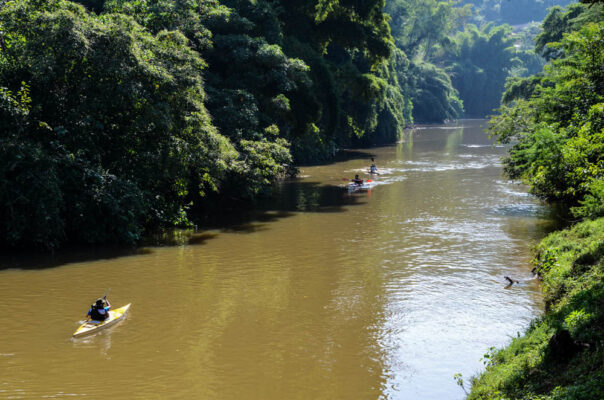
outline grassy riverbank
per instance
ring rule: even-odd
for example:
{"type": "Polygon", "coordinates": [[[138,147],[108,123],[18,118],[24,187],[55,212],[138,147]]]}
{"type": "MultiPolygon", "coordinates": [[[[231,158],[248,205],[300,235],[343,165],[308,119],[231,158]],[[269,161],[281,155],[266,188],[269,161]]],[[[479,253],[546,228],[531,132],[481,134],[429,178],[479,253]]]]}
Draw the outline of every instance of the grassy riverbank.
{"type": "Polygon", "coordinates": [[[578,224],[569,229],[553,233],[544,239],[539,246],[534,261],[543,282],[546,305],[545,315],[533,323],[524,336],[516,338],[506,348],[486,354],[487,370],[480,376],[473,379],[471,392],[467,399],[604,399],[604,217],[578,224]]]}

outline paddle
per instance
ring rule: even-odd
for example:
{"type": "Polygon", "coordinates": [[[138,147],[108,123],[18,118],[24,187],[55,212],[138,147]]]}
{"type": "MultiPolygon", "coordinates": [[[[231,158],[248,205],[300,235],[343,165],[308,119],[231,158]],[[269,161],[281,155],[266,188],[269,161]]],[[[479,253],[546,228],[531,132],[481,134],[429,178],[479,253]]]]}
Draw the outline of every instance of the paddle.
{"type": "Polygon", "coordinates": [[[111,289],[112,288],[108,288],[108,289],[104,295],[103,298],[106,302],[106,306],[107,306],[109,310],[111,307],[110,303],[106,300],[107,296],[109,293],[111,289]]]}

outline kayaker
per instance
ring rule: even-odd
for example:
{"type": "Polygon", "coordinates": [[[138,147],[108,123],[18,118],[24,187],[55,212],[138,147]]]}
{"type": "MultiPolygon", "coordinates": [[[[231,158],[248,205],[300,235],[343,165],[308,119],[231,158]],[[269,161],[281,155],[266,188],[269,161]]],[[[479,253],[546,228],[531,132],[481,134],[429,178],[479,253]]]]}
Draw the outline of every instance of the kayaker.
{"type": "Polygon", "coordinates": [[[360,175],[356,174],[354,179],[350,180],[356,185],[360,185],[359,186],[363,184],[363,180],[359,178],[359,176],[360,175]]]}
{"type": "Polygon", "coordinates": [[[375,164],[373,156],[371,159],[372,163],[370,167],[370,173],[378,173],[378,170],[376,165],[375,164]]]}
{"type": "Polygon", "coordinates": [[[109,317],[109,311],[111,307],[109,301],[104,298],[99,298],[91,307],[88,312],[87,317],[93,320],[99,321],[103,321],[109,317]]]}

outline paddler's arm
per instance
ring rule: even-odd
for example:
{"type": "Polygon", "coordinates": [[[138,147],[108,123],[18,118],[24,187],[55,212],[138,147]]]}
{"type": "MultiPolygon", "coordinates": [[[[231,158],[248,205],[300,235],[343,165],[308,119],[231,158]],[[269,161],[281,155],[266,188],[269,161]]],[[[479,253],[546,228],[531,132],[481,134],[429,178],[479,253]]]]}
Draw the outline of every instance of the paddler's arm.
{"type": "Polygon", "coordinates": [[[110,303],[107,299],[106,297],[104,297],[105,300],[107,305],[106,307],[108,311],[111,307],[111,304],[110,303]]]}

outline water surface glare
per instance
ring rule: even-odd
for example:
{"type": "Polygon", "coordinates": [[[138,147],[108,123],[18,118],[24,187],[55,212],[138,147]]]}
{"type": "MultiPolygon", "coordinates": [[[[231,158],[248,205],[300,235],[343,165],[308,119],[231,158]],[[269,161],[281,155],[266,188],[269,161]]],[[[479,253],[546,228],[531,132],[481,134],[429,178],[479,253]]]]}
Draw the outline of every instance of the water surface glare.
{"type": "Polygon", "coordinates": [[[538,283],[530,280],[506,289],[504,274],[523,280],[530,278],[530,247],[552,227],[547,209],[526,193],[526,188],[503,178],[500,158],[507,149],[492,145],[483,132],[484,120],[468,120],[453,124],[415,129],[396,145],[350,152],[346,159],[326,165],[302,168],[302,178],[279,185],[277,198],[245,223],[200,233],[183,246],[151,247],[142,252],[99,251],[47,257],[0,257],[0,398],[51,398],[76,397],[122,399],[462,399],[465,395],[452,376],[461,372],[466,379],[482,369],[481,357],[492,346],[502,346],[523,329],[542,307],[538,283]],[[113,306],[133,303],[126,321],[86,339],[70,339],[90,303],[110,286],[113,306]],[[340,187],[356,173],[377,183],[371,191],[351,193],[340,187]],[[373,155],[383,174],[372,177],[365,173],[373,155]]]}

